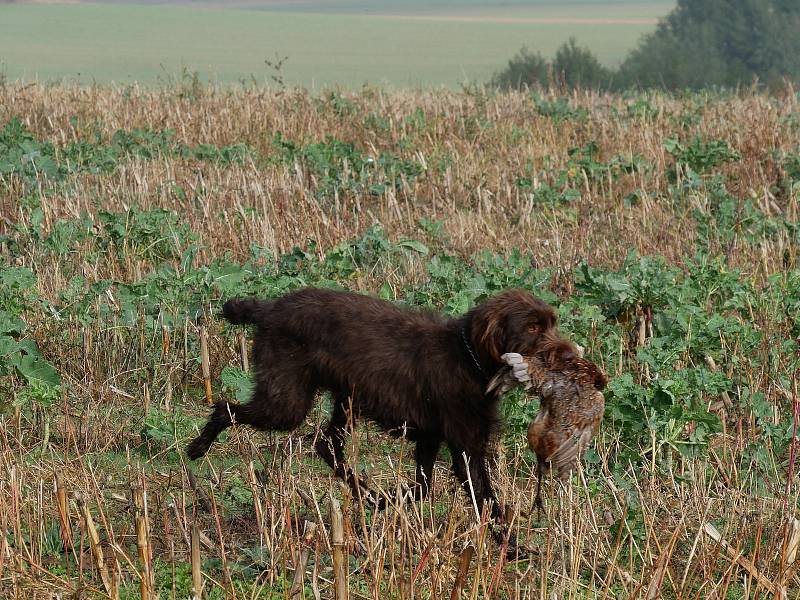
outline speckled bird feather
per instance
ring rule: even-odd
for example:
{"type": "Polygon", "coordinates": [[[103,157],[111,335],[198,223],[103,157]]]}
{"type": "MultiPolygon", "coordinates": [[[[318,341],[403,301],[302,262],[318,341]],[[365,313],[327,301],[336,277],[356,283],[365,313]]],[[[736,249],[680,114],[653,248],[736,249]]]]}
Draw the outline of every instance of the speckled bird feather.
{"type": "Polygon", "coordinates": [[[604,396],[597,386],[599,376],[603,384],[606,380],[595,364],[577,356],[557,370],[549,368],[539,357],[509,353],[501,356],[508,366],[500,371],[492,380],[487,388],[487,392],[503,393],[520,384],[541,398],[540,410],[528,429],[528,442],[543,469],[553,468],[559,477],[567,477],[577,461],[581,459],[593,436],[598,429],[604,412],[604,396]]]}

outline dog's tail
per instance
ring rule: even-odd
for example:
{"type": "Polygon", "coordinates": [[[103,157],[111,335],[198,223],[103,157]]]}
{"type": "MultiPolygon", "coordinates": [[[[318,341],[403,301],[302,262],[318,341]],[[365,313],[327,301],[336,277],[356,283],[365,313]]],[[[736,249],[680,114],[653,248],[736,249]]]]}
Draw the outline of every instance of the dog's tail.
{"type": "Polygon", "coordinates": [[[222,311],[223,315],[230,323],[238,325],[245,324],[255,324],[259,323],[264,312],[270,303],[261,300],[253,299],[231,299],[224,303],[222,311]]]}

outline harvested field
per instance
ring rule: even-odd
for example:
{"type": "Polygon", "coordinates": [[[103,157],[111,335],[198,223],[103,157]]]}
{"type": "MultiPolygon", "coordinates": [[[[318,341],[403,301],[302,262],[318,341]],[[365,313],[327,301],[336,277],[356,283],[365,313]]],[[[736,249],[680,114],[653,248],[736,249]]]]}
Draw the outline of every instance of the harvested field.
{"type": "MultiPolygon", "coordinates": [[[[797,446],[800,315],[798,97],[791,91],[775,98],[751,92],[676,96],[457,92],[392,92],[369,86],[356,93],[209,87],[191,80],[163,89],[0,85],[0,525],[0,594],[4,597],[190,597],[194,576],[202,579],[206,598],[334,597],[334,584],[345,579],[351,597],[448,597],[459,584],[465,597],[538,598],[798,598],[797,446]],[[353,501],[312,452],[311,440],[326,416],[323,406],[292,436],[232,429],[200,463],[187,463],[182,450],[206,418],[206,380],[214,398],[246,399],[250,383],[243,361],[244,332],[219,320],[221,301],[235,295],[275,296],[305,285],[342,287],[456,315],[506,287],[526,287],[557,307],[562,329],[609,375],[605,419],[581,470],[567,485],[545,481],[546,513],[540,520],[531,509],[536,482],[524,432],[538,404],[513,391],[506,399],[496,486],[521,542],[538,551],[527,560],[507,564],[471,504],[450,478],[446,454],[437,462],[433,493],[427,500],[376,512],[353,501]],[[344,575],[333,567],[335,504],[343,514],[344,575]]],[[[380,488],[392,491],[413,478],[412,447],[360,426],[348,440],[348,458],[380,488]]]]}

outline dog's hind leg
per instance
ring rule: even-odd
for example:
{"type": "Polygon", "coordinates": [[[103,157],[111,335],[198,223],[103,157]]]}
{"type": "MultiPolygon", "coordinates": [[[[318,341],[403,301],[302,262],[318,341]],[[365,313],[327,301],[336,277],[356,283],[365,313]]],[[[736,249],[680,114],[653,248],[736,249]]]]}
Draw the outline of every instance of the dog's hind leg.
{"type": "Polygon", "coordinates": [[[215,404],[208,421],[197,438],[190,443],[186,451],[189,458],[193,460],[204,456],[220,433],[233,424],[249,425],[260,430],[270,431],[274,430],[291,431],[301,424],[314,402],[314,389],[309,384],[301,385],[295,382],[279,381],[279,385],[269,384],[264,378],[256,384],[256,389],[250,402],[243,404],[239,404],[222,401],[215,404]]]}
{"type": "Polygon", "coordinates": [[[232,415],[236,405],[225,402],[216,402],[210,417],[198,436],[190,443],[186,450],[187,455],[191,460],[195,460],[206,454],[220,433],[232,424],[232,415]]]}

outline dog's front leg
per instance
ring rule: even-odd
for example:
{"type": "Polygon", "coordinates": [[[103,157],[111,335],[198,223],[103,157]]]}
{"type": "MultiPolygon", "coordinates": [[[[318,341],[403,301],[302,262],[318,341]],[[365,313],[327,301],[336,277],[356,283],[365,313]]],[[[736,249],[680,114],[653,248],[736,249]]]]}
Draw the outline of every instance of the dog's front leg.
{"type": "MultiPolygon", "coordinates": [[[[507,561],[522,560],[532,554],[530,550],[518,544],[516,536],[511,529],[511,523],[508,517],[503,511],[493,489],[487,465],[489,461],[484,460],[478,462],[478,470],[483,481],[484,497],[484,502],[491,502],[491,515],[494,521],[492,529],[492,534],[497,544],[505,547],[507,561]]],[[[496,464],[493,459],[490,464],[496,464]]]]}
{"type": "MultiPolygon", "coordinates": [[[[412,490],[402,483],[401,503],[407,503],[425,499],[428,495],[433,483],[433,468],[442,442],[436,438],[423,438],[416,441],[414,454],[416,463],[415,482],[412,490]]],[[[387,493],[380,493],[377,505],[378,510],[384,510],[387,505],[396,502],[397,494],[394,490],[387,493]]]]}
{"type": "Polygon", "coordinates": [[[516,537],[511,530],[501,509],[492,486],[491,479],[487,467],[487,459],[481,455],[471,455],[452,446],[450,448],[453,459],[453,471],[468,496],[476,502],[478,513],[482,514],[487,502],[490,506],[490,513],[494,523],[491,529],[493,537],[498,544],[506,546],[506,555],[509,560],[518,560],[528,553],[517,544],[516,537]]]}

